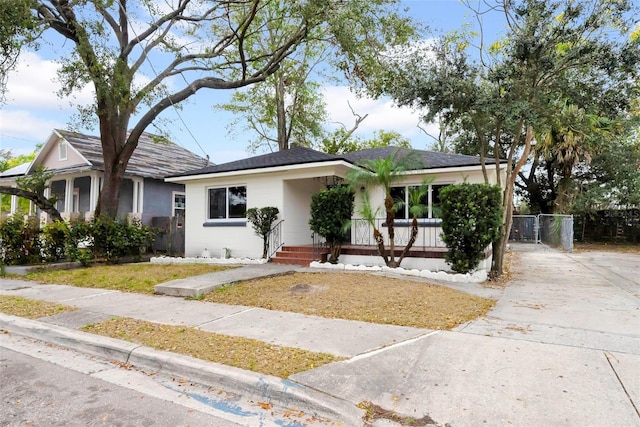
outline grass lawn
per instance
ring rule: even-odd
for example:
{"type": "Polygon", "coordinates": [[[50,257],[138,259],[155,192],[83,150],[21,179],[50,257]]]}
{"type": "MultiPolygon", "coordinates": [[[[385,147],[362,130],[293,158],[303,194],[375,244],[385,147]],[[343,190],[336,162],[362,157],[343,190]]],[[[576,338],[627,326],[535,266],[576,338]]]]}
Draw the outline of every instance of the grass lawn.
{"type": "Polygon", "coordinates": [[[15,296],[0,295],[0,312],[10,315],[34,319],[51,316],[53,315],[75,310],[77,308],[55,303],[33,300],[15,296]]]}
{"type": "MultiPolygon", "coordinates": [[[[318,272],[314,273],[297,273],[238,283],[203,297],[205,301],[247,305],[328,317],[434,329],[448,329],[485,314],[496,302],[442,286],[363,273],[318,272]]],[[[290,375],[342,359],[332,355],[273,345],[252,339],[220,335],[183,326],[165,325],[126,318],[115,318],[107,321],[86,325],[84,331],[134,342],[154,348],[188,355],[201,359],[286,378],[290,375]]],[[[221,270],[228,267],[205,265],[179,265],[128,264],[85,268],[76,270],[33,273],[28,278],[39,282],[54,283],[152,294],[154,284],[178,278],[221,270]]],[[[0,312],[34,318],[48,316],[72,308],[22,298],[0,298],[0,312]]]]}
{"type": "Polygon", "coordinates": [[[144,345],[161,350],[183,354],[200,359],[285,378],[292,374],[314,368],[329,363],[344,359],[325,353],[317,353],[289,347],[283,347],[252,339],[217,334],[196,329],[192,327],[165,325],[127,318],[114,318],[103,322],[87,325],[82,329],[87,332],[103,335],[144,345]]]}
{"type": "Polygon", "coordinates": [[[294,312],[325,317],[433,329],[449,329],[483,315],[494,306],[496,301],[480,297],[442,286],[363,273],[323,273],[297,273],[242,282],[222,288],[205,296],[203,301],[253,306],[276,310],[294,312]]]}
{"type": "Polygon", "coordinates": [[[41,283],[47,283],[69,285],[81,287],[105,289],[148,294],[153,294],[155,285],[172,280],[224,270],[231,267],[206,264],[192,264],[188,265],[178,264],[161,264],[137,263],[135,264],[111,265],[96,266],[69,270],[48,271],[31,273],[26,276],[27,279],[41,283]]]}

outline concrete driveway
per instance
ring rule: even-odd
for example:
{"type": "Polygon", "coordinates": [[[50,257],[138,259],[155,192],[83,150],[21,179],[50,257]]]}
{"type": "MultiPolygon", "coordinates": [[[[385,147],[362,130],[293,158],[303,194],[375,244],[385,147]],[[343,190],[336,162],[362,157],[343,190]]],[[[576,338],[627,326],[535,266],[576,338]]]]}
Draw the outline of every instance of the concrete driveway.
{"type": "Polygon", "coordinates": [[[402,415],[418,418],[428,415],[439,425],[464,426],[492,425],[519,426],[640,426],[640,256],[614,253],[588,253],[568,254],[541,247],[515,245],[514,280],[504,291],[495,308],[487,317],[462,326],[455,331],[441,331],[352,359],[295,375],[294,380],[355,403],[367,400],[402,415]]]}

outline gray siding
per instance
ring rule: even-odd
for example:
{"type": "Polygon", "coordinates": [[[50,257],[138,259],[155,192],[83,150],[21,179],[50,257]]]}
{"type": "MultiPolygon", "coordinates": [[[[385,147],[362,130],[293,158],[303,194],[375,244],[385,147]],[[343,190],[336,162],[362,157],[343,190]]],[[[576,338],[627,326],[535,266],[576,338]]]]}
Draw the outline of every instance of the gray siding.
{"type": "Polygon", "coordinates": [[[128,179],[124,179],[121,184],[119,193],[118,210],[117,212],[118,216],[123,217],[127,216],[132,210],[133,190],[133,184],[132,180],[128,179]]]}
{"type": "Polygon", "coordinates": [[[143,223],[150,224],[153,217],[167,217],[171,216],[172,212],[173,201],[172,196],[173,192],[184,192],[184,184],[166,183],[160,180],[146,179],[144,180],[143,223]]]}

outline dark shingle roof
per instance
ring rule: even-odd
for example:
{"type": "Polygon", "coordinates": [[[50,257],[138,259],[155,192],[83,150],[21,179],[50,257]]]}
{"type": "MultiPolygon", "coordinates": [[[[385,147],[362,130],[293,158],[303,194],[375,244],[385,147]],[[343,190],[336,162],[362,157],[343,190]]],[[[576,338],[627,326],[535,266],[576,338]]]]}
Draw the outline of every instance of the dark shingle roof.
{"type": "MultiPolygon", "coordinates": [[[[165,139],[144,132],[139,140],[138,145],[129,162],[126,171],[129,174],[148,178],[161,179],[169,175],[175,175],[210,164],[207,160],[165,139]]],[[[61,130],[56,130],[96,168],[102,170],[104,166],[101,145],[99,137],[61,130]]]]}
{"type": "Polygon", "coordinates": [[[303,147],[299,147],[272,153],[193,170],[175,176],[190,176],[240,171],[301,164],[340,160],[355,164],[368,160],[382,159],[395,154],[400,158],[415,152],[421,163],[417,169],[451,168],[465,166],[477,166],[481,164],[480,157],[404,148],[390,146],[377,148],[367,149],[341,155],[332,155],[303,147]]]}
{"type": "Polygon", "coordinates": [[[403,158],[411,153],[415,155],[419,161],[418,169],[428,169],[445,168],[467,166],[476,166],[481,164],[479,156],[472,156],[430,151],[395,147],[392,146],[388,147],[383,147],[367,149],[345,154],[341,157],[352,163],[357,163],[368,160],[384,159],[395,154],[398,159],[403,158]]]}
{"type": "Polygon", "coordinates": [[[185,176],[238,171],[283,166],[341,160],[343,159],[339,156],[331,155],[304,147],[299,147],[290,149],[243,159],[190,171],[178,176],[185,176]]]}

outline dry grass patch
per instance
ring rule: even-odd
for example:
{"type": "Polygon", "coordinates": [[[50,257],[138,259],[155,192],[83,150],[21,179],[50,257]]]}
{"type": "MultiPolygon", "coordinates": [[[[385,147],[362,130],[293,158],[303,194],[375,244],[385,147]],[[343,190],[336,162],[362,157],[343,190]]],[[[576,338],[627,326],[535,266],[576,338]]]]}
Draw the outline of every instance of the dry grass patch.
{"type": "Polygon", "coordinates": [[[627,253],[640,255],[640,244],[622,243],[579,243],[575,242],[574,245],[574,252],[598,251],[627,253]]]}
{"type": "Polygon", "coordinates": [[[273,345],[252,339],[222,335],[199,330],[192,327],[165,325],[127,318],[114,318],[103,322],[87,325],[82,329],[85,331],[140,344],[160,350],[183,354],[200,359],[285,378],[292,374],[343,359],[326,353],[316,353],[304,350],[273,345]]]}
{"type": "Polygon", "coordinates": [[[137,263],[139,264],[106,265],[89,267],[79,269],[37,272],[28,274],[25,278],[41,283],[49,283],[69,285],[80,287],[95,288],[150,294],[154,294],[154,286],[161,283],[182,278],[225,270],[231,267],[205,264],[195,264],[189,265],[171,264],[167,265],[163,264],[137,263]]]}
{"type": "Polygon", "coordinates": [[[34,319],[51,316],[65,312],[78,310],[77,308],[54,303],[29,299],[16,296],[12,296],[0,295],[0,312],[11,315],[34,319]]]}
{"type": "Polygon", "coordinates": [[[495,301],[441,286],[362,273],[324,273],[297,273],[243,282],[222,288],[204,297],[205,301],[229,304],[245,305],[325,317],[433,329],[449,329],[483,315],[494,306],[495,301]]]}

